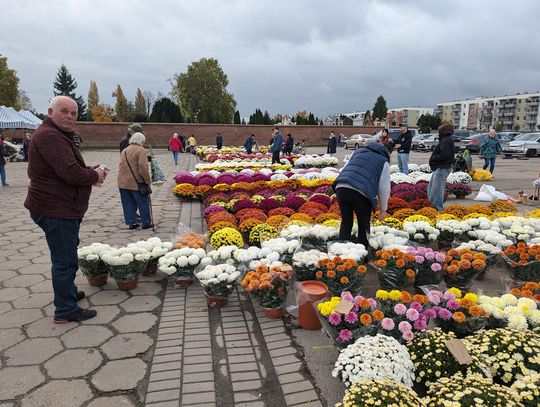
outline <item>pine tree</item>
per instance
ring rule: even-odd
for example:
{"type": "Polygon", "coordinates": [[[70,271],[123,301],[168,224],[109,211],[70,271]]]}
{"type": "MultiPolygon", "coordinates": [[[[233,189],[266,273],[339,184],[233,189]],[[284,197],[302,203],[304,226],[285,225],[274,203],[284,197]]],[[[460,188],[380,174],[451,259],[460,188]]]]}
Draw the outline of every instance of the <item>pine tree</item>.
{"type": "Polygon", "coordinates": [[[241,123],[240,114],[238,110],[237,109],[234,115],[234,124],[239,124],[241,123]]]}
{"type": "Polygon", "coordinates": [[[265,111],[264,115],[263,116],[263,124],[268,125],[274,124],[273,120],[271,119],[268,111],[265,111]]]}
{"type": "Polygon", "coordinates": [[[310,111],[308,119],[308,124],[311,125],[316,125],[317,123],[313,114],[310,111]]]}
{"type": "Polygon", "coordinates": [[[77,120],[82,121],[86,120],[86,105],[82,97],[83,96],[76,96],[75,92],[74,92],[77,87],[77,83],[76,81],[68,70],[66,66],[62,64],[58,72],[54,82],[53,86],[55,90],[53,92],[55,96],[68,96],[75,100],[78,106],[78,115],[77,120]]]}
{"type": "MultiPolygon", "coordinates": [[[[165,97],[156,101],[153,107],[152,112],[150,116],[150,122],[175,123],[180,123],[184,122],[179,106],[170,99],[165,97]]],[[[188,124],[190,119],[188,118],[188,124]]]]}
{"type": "Polygon", "coordinates": [[[373,108],[372,117],[374,119],[382,120],[386,118],[388,110],[385,98],[381,95],[377,98],[377,99],[373,108]]]}
{"type": "Polygon", "coordinates": [[[88,105],[86,114],[87,118],[87,120],[91,121],[93,120],[92,109],[98,106],[100,100],[97,85],[95,81],[91,80],[89,88],[87,101],[88,105]]]}
{"type": "Polygon", "coordinates": [[[116,117],[118,121],[129,121],[129,108],[127,99],[123,93],[122,87],[118,84],[116,90],[111,95],[116,98],[115,109],[116,117]]]}
{"type": "Polygon", "coordinates": [[[146,121],[147,113],[147,111],[146,100],[141,91],[140,88],[137,88],[135,99],[135,105],[134,110],[135,116],[134,120],[138,122],[138,121],[146,121]],[[144,118],[144,120],[141,120],[141,118],[144,118]]]}

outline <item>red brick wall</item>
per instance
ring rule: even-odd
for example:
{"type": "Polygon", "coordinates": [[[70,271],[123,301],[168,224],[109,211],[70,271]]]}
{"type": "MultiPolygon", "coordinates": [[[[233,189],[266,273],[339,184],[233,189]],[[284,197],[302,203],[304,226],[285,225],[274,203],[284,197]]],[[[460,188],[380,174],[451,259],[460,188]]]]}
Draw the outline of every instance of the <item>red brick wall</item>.
{"type": "MultiPolygon", "coordinates": [[[[248,135],[253,133],[260,144],[267,144],[271,136],[273,126],[267,125],[239,125],[209,124],[178,124],[142,123],[146,139],[146,145],[161,146],[167,146],[169,140],[173,133],[184,133],[187,139],[192,133],[199,144],[215,144],[215,137],[218,131],[223,135],[224,145],[243,145],[248,135]]],[[[370,134],[381,129],[381,127],[345,126],[278,126],[284,137],[290,132],[296,141],[305,140],[307,145],[325,145],[332,129],[338,136],[341,132],[347,136],[354,134],[370,134]]],[[[129,123],[112,123],[78,122],[77,129],[83,140],[83,147],[117,147],[121,138],[126,134],[129,123]]]]}

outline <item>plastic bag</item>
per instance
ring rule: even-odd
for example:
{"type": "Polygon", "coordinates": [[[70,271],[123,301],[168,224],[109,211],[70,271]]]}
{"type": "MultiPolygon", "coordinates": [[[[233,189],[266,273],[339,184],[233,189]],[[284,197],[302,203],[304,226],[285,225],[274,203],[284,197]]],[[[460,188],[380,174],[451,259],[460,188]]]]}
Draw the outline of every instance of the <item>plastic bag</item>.
{"type": "Polygon", "coordinates": [[[490,202],[498,200],[507,200],[508,196],[507,195],[497,191],[493,186],[483,184],[480,189],[478,195],[473,200],[479,201],[483,201],[490,202]]]}
{"type": "Polygon", "coordinates": [[[151,170],[151,174],[152,184],[156,185],[160,185],[166,182],[167,180],[156,158],[155,157],[151,157],[150,166],[151,170]]]}
{"type": "Polygon", "coordinates": [[[183,223],[179,222],[176,228],[176,236],[171,240],[174,242],[173,249],[177,249],[185,247],[197,248],[201,248],[205,249],[208,242],[207,236],[202,234],[197,233],[193,231],[183,223]]]}
{"type": "Polygon", "coordinates": [[[526,282],[530,281],[535,282],[540,282],[540,261],[531,261],[524,265],[520,265],[512,260],[503,253],[502,252],[501,256],[504,261],[505,266],[511,278],[515,281],[519,281],[526,282]]]}

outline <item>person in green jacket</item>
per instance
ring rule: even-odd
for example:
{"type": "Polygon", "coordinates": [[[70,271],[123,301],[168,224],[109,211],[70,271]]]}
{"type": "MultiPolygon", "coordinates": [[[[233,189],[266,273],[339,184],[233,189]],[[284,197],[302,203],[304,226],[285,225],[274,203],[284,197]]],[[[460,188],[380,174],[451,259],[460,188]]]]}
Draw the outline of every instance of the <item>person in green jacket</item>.
{"type": "Polygon", "coordinates": [[[484,140],[480,148],[479,154],[481,159],[483,158],[486,161],[483,167],[484,171],[489,165],[489,170],[492,175],[495,167],[496,156],[501,154],[502,150],[498,137],[494,129],[490,129],[488,136],[484,138],[484,140]]]}

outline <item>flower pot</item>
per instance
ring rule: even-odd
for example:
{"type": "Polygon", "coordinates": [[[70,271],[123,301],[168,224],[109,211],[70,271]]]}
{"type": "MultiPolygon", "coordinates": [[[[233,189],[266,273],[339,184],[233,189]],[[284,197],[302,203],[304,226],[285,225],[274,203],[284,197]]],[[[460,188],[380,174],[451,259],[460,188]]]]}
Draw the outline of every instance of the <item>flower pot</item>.
{"type": "Polygon", "coordinates": [[[228,300],[228,298],[218,297],[207,295],[206,294],[207,304],[208,306],[212,308],[220,308],[226,305],[228,300]]]}
{"type": "Polygon", "coordinates": [[[135,279],[123,280],[116,280],[117,285],[119,290],[122,291],[128,291],[132,290],[136,288],[138,284],[138,278],[133,278],[135,279]]]}
{"type": "Polygon", "coordinates": [[[301,282],[297,299],[298,306],[298,322],[301,327],[308,330],[317,330],[321,328],[321,324],[315,311],[313,304],[315,302],[326,298],[328,294],[328,288],[324,283],[317,281],[307,281],[301,282]]]}
{"type": "Polygon", "coordinates": [[[265,316],[270,319],[277,319],[281,318],[284,314],[284,310],[282,305],[282,307],[276,308],[263,308],[265,316]]]}
{"type": "Polygon", "coordinates": [[[94,276],[86,276],[87,279],[90,286],[100,287],[106,284],[108,279],[108,274],[102,274],[104,275],[94,276]]]}
{"type": "Polygon", "coordinates": [[[192,277],[182,276],[181,277],[177,277],[175,281],[175,287],[177,288],[181,288],[186,287],[192,284],[193,283],[193,279],[192,277]]]}
{"type": "Polygon", "coordinates": [[[141,275],[146,276],[152,276],[156,274],[158,266],[157,264],[148,264],[148,265],[141,275]]]}
{"type": "Polygon", "coordinates": [[[456,199],[466,199],[467,194],[459,193],[455,193],[456,199]]]}

